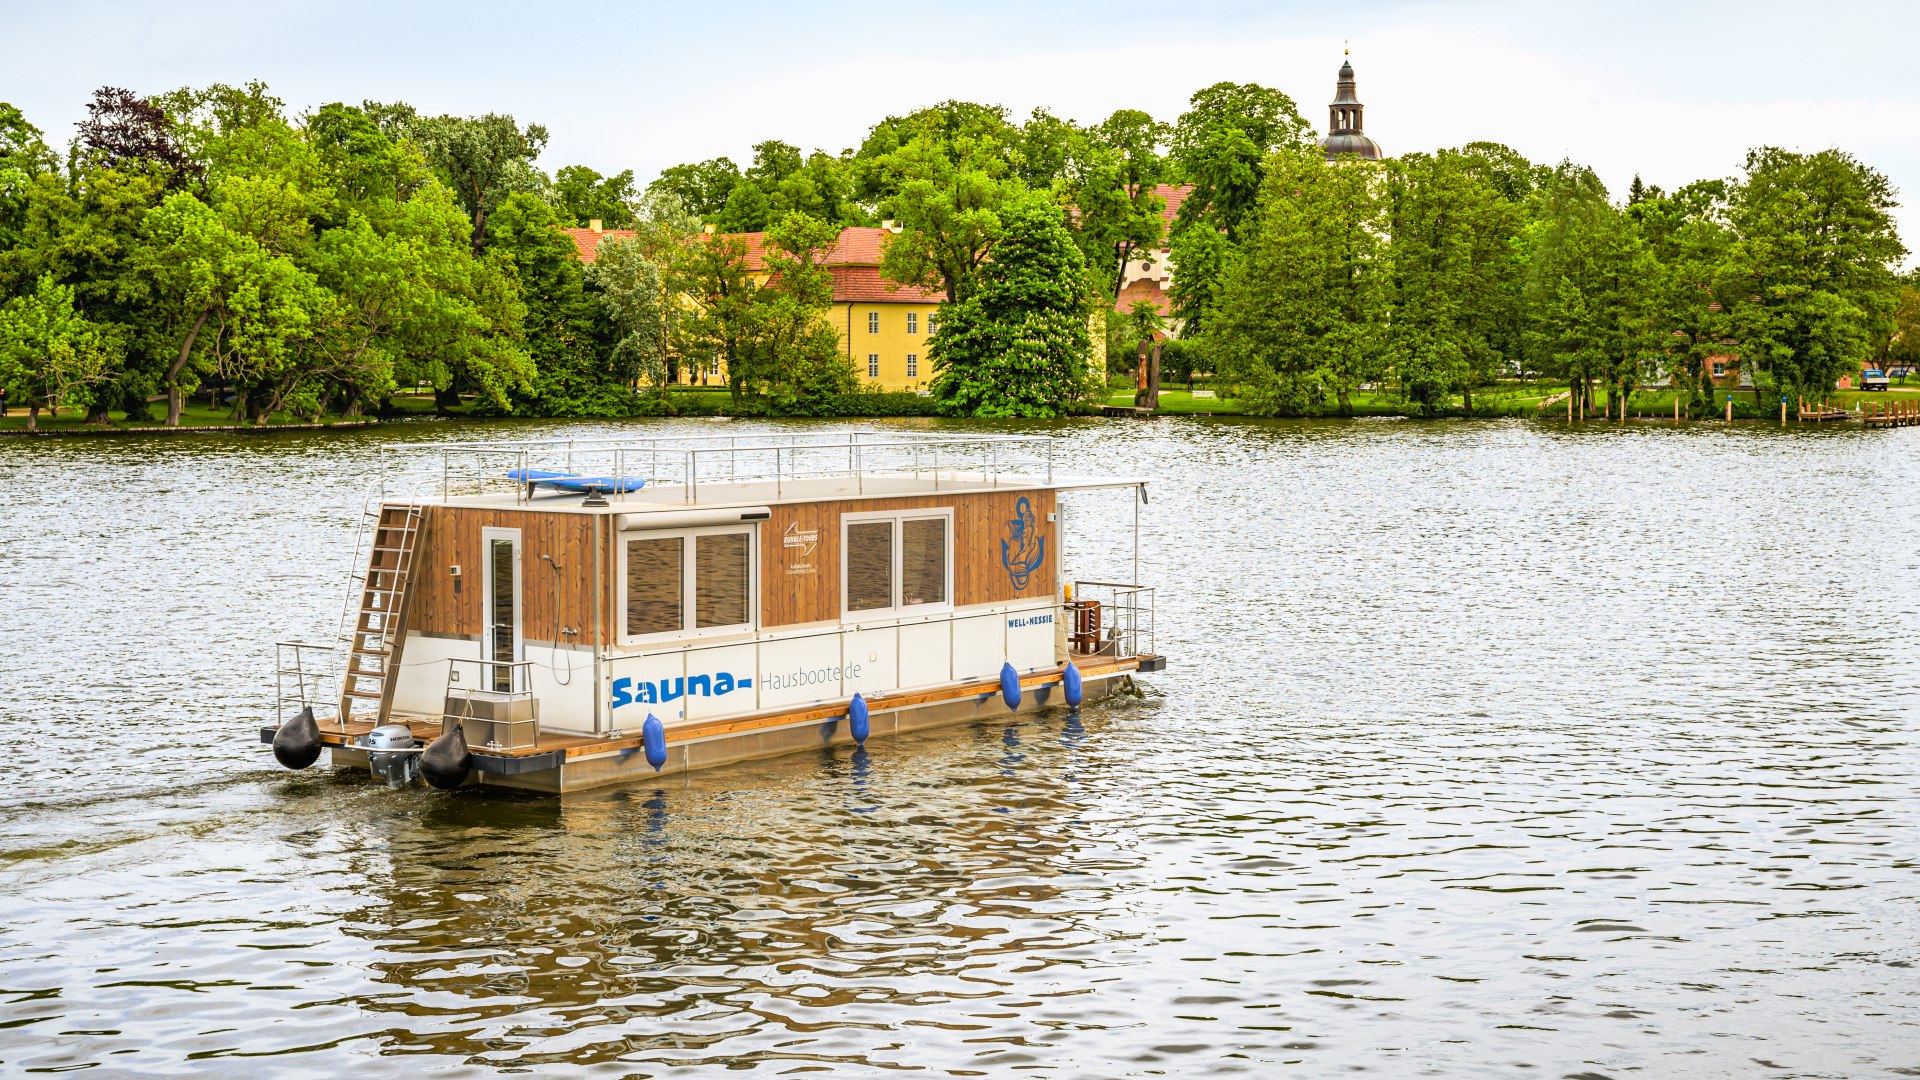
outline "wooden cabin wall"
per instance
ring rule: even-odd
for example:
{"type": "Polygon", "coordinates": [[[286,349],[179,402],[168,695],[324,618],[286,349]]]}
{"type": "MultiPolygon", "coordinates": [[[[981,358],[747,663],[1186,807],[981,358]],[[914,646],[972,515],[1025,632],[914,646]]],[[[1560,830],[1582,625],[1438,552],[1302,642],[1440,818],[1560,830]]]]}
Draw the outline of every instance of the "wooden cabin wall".
{"type": "Polygon", "coordinates": [[[1056,510],[1056,493],[1048,489],[919,497],[874,499],[773,506],[771,519],[762,526],[761,563],[762,626],[767,628],[839,619],[840,615],[840,547],[842,514],[875,511],[954,508],[954,593],[957,606],[1054,596],[1057,588],[1058,528],[1048,517],[1056,510]],[[1029,499],[1037,533],[1047,544],[1046,558],[1023,589],[1015,589],[1002,560],[1001,544],[1021,498],[1029,499]],[[787,544],[790,527],[796,535],[814,534],[814,550],[808,555],[804,544],[787,544]]]}
{"type": "MultiPolygon", "coordinates": [[[[549,642],[557,626],[577,628],[579,633],[561,643],[585,645],[592,643],[592,519],[586,514],[428,505],[423,520],[424,529],[414,565],[408,628],[437,635],[477,638],[482,634],[485,572],[481,529],[491,527],[520,529],[521,536],[522,633],[528,641],[549,642]],[[460,590],[456,593],[450,566],[461,566],[460,590]],[[541,556],[549,554],[561,570],[558,574],[541,556]]],[[[601,579],[611,581],[610,562],[601,579]]],[[[603,539],[603,563],[609,557],[603,539]]]]}

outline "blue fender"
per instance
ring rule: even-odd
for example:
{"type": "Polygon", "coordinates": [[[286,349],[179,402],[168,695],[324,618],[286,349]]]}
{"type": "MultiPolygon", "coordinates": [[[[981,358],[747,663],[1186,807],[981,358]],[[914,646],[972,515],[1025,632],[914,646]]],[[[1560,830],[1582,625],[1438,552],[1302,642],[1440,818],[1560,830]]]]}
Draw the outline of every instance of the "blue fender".
{"type": "Polygon", "coordinates": [[[1003,698],[1010,709],[1017,709],[1021,702],[1022,696],[1018,673],[1009,661],[1003,665],[1000,675],[1001,690],[1003,698]]]}
{"type": "Polygon", "coordinates": [[[1077,708],[1083,701],[1083,684],[1081,672],[1073,662],[1069,661],[1062,674],[1062,683],[1065,700],[1069,707],[1077,708]]]}
{"type": "Polygon", "coordinates": [[[849,708],[849,730],[855,743],[863,746],[870,732],[869,707],[862,694],[856,693],[851,700],[849,708]]]}
{"type": "Polygon", "coordinates": [[[642,734],[645,757],[648,762],[657,772],[663,767],[667,759],[667,753],[664,726],[657,717],[649,713],[643,725],[642,734]]]}

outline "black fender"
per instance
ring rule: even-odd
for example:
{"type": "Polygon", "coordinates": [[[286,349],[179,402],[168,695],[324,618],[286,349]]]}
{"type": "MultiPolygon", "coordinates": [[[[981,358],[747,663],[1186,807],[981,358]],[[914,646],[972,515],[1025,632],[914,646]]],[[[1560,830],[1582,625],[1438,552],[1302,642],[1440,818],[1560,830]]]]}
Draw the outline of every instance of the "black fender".
{"type": "Polygon", "coordinates": [[[284,723],[274,734],[271,745],[274,756],[285,767],[296,770],[303,769],[311,765],[317,760],[322,749],[320,732],[311,707],[303,707],[297,715],[284,723]]]}
{"type": "Polygon", "coordinates": [[[435,739],[421,754],[420,767],[421,774],[432,787],[444,790],[456,789],[465,783],[472,769],[472,758],[461,726],[457,725],[435,739]]]}

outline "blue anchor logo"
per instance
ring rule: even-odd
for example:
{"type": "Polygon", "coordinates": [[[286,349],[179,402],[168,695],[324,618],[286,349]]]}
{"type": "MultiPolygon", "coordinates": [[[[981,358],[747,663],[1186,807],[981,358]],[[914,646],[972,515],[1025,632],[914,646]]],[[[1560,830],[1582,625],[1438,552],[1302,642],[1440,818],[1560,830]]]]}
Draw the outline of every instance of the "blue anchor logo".
{"type": "Polygon", "coordinates": [[[1016,516],[1007,522],[1008,539],[1002,539],[1002,559],[1012,585],[1016,591],[1025,590],[1034,571],[1040,567],[1045,558],[1045,537],[1038,534],[1036,519],[1028,498],[1023,496],[1016,503],[1016,516]]]}

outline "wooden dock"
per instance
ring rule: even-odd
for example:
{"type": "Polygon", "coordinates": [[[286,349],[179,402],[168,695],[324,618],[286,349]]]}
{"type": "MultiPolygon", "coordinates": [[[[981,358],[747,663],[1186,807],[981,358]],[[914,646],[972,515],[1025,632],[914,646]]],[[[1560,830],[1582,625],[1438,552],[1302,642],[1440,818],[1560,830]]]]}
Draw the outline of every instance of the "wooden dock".
{"type": "Polygon", "coordinates": [[[1847,410],[1838,407],[1824,401],[1816,404],[1810,403],[1804,398],[1799,400],[1796,420],[1800,422],[1820,422],[1843,421],[1851,418],[1853,414],[1847,410]]]}
{"type": "Polygon", "coordinates": [[[1891,401],[1884,403],[1863,403],[1861,418],[1868,427],[1891,427],[1920,426],[1920,402],[1891,401]]]}

